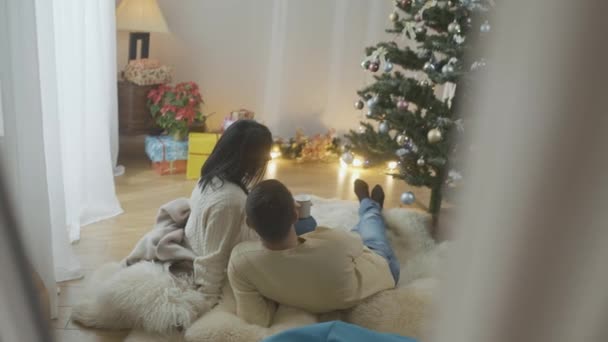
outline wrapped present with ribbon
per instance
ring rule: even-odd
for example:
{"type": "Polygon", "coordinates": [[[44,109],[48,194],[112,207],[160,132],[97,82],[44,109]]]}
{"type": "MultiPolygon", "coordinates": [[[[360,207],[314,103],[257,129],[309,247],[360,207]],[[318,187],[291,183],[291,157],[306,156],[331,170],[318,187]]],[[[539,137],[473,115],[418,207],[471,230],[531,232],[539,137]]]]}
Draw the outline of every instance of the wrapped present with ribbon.
{"type": "Polygon", "coordinates": [[[165,175],[185,173],[187,168],[188,150],[188,141],[177,141],[169,136],[146,136],[145,141],[145,150],[147,155],[151,161],[154,171],[160,175],[165,175]]]}
{"type": "Polygon", "coordinates": [[[201,174],[201,168],[213,150],[220,136],[218,133],[193,133],[195,132],[189,134],[188,149],[188,162],[186,175],[187,179],[198,179],[201,174]]]}
{"type": "Polygon", "coordinates": [[[226,130],[231,124],[239,120],[254,120],[255,118],[255,114],[253,111],[246,109],[241,109],[233,111],[230,114],[225,117],[222,126],[222,132],[226,130]]]}

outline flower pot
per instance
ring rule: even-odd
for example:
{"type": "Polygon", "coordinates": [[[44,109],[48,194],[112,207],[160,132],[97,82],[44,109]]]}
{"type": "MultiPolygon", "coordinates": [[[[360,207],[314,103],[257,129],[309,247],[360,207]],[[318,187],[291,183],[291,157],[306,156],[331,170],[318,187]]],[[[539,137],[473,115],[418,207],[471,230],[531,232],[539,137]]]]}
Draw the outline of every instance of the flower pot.
{"type": "Polygon", "coordinates": [[[188,133],[186,130],[176,130],[172,132],[170,132],[170,136],[176,141],[183,141],[187,139],[188,133]]]}

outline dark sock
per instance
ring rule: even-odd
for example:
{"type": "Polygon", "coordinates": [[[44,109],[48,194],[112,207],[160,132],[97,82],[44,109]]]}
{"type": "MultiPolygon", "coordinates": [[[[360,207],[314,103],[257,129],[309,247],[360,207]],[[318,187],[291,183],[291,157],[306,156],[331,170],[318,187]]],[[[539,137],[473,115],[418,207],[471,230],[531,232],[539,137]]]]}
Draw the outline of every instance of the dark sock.
{"type": "Polygon", "coordinates": [[[354,191],[359,200],[360,201],[364,199],[365,198],[369,198],[369,189],[368,185],[365,181],[358,179],[354,181],[354,191]]]}
{"type": "Polygon", "coordinates": [[[380,207],[383,208],[383,205],[385,197],[384,191],[380,185],[375,185],[371,193],[371,199],[375,201],[380,204],[380,207]]]}

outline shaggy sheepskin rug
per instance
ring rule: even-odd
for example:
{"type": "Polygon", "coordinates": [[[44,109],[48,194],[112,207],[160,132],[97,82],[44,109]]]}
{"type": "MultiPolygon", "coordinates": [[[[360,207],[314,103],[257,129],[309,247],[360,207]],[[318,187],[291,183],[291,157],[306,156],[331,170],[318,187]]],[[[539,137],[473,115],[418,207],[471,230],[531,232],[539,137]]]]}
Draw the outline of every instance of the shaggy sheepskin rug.
{"type": "MultiPolygon", "coordinates": [[[[271,327],[264,328],[246,323],[235,315],[235,302],[229,285],[225,287],[223,301],[212,310],[198,318],[206,309],[199,293],[191,288],[192,279],[186,276],[176,279],[168,275],[162,265],[143,261],[126,269],[117,263],[106,264],[92,274],[81,300],[72,310],[72,319],[86,326],[105,329],[134,329],[125,341],[131,342],[156,341],[218,342],[257,341],[286,329],[324,321],[338,319],[378,331],[394,333],[418,338],[424,334],[425,322],[429,320],[432,297],[437,286],[436,277],[445,249],[445,243],[437,245],[428,234],[429,216],[423,211],[395,208],[385,210],[384,215],[389,227],[388,234],[401,265],[401,277],[397,288],[381,292],[367,299],[352,309],[318,316],[294,308],[280,306],[271,327]]],[[[350,201],[328,200],[314,197],[312,213],[319,225],[337,229],[350,230],[358,220],[358,204],[350,201]]]]}

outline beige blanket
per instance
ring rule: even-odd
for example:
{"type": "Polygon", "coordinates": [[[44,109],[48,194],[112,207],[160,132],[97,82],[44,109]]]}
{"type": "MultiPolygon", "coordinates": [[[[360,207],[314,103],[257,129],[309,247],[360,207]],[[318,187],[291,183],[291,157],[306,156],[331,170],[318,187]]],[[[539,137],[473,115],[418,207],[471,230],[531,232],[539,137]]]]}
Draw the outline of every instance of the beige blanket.
{"type": "Polygon", "coordinates": [[[189,216],[190,212],[189,200],[185,198],[179,198],[161,206],[157,215],[156,222],[152,230],[146,234],[140,239],[131,252],[123,261],[126,266],[132,265],[140,261],[156,261],[172,263],[179,261],[188,261],[192,262],[196,256],[185,243],[184,236],[184,228],[189,216]]]}

